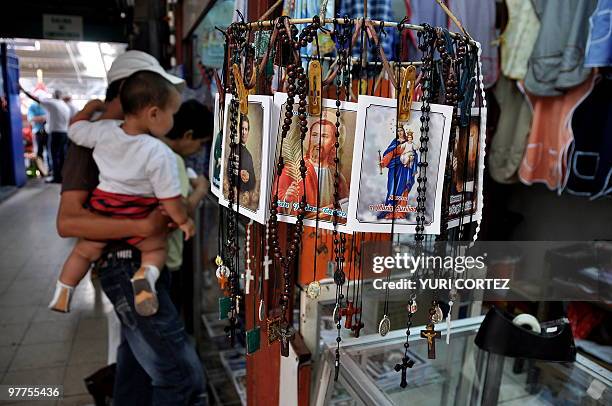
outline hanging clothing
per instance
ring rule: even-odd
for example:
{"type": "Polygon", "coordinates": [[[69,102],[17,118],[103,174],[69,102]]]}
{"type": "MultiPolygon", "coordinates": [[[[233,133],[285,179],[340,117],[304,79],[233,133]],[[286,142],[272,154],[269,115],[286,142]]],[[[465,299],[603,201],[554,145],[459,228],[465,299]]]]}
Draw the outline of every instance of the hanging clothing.
{"type": "Polygon", "coordinates": [[[533,107],[533,121],[525,153],[518,173],[521,181],[526,184],[539,183],[545,183],[552,190],[560,190],[566,172],[567,154],[573,138],[571,128],[572,115],[577,106],[586,98],[593,89],[595,75],[591,75],[584,83],[568,91],[565,95],[553,97],[542,97],[526,92],[533,107]]]}
{"type": "Polygon", "coordinates": [[[612,0],[599,0],[596,10],[589,19],[590,27],[589,37],[587,43],[587,50],[585,60],[585,67],[597,67],[612,66],[612,0]]]}
{"type": "Polygon", "coordinates": [[[603,78],[596,84],[592,93],[577,108],[571,121],[574,139],[569,161],[567,177],[565,181],[565,190],[573,194],[589,197],[593,199],[612,194],[612,96],[612,75],[603,78]]]}
{"type": "Polygon", "coordinates": [[[540,29],[540,22],[536,14],[531,1],[519,0],[506,0],[506,4],[508,11],[508,22],[504,32],[500,35],[501,55],[501,69],[503,74],[512,79],[517,80],[523,80],[527,72],[528,60],[531,54],[540,29]]]}
{"type": "MultiPolygon", "coordinates": [[[[499,72],[498,65],[498,49],[494,42],[497,38],[497,34],[495,26],[496,12],[495,0],[449,0],[448,5],[458,19],[473,39],[481,44],[482,52],[481,57],[483,81],[485,88],[491,87],[497,81],[499,72]]],[[[458,27],[450,20],[450,31],[456,32],[460,32],[458,27]]],[[[437,4],[434,0],[432,3],[437,4]]]]}
{"type": "MultiPolygon", "coordinates": [[[[285,0],[282,14],[293,19],[311,18],[316,15],[320,15],[322,2],[319,0],[285,0]]],[[[332,51],[334,45],[329,35],[319,32],[318,37],[318,43],[320,51],[323,55],[332,51]]],[[[334,17],[334,11],[335,3],[328,0],[325,6],[325,17],[330,19],[334,17]]],[[[314,42],[307,46],[306,54],[312,55],[315,53],[316,43],[314,42]]],[[[331,29],[332,25],[328,24],[324,27],[331,29]]],[[[298,28],[303,29],[305,25],[298,28]]]]}
{"type": "Polygon", "coordinates": [[[588,34],[588,19],[596,8],[596,0],[557,0],[553,1],[541,0],[533,0],[534,6],[541,23],[541,27],[529,61],[529,65],[525,79],[525,87],[531,94],[539,96],[560,96],[566,90],[583,83],[588,77],[590,73],[590,68],[584,68],[584,57],[588,34]]]}
{"type": "Polygon", "coordinates": [[[488,167],[491,177],[499,183],[512,183],[518,180],[516,174],[521,164],[530,130],[532,117],[531,108],[524,95],[519,89],[516,82],[501,74],[494,90],[494,95],[500,107],[500,115],[496,131],[492,139],[488,159],[488,167]]]}
{"type": "Polygon", "coordinates": [[[428,23],[430,25],[436,27],[441,27],[445,28],[448,27],[448,22],[447,17],[442,8],[435,1],[409,0],[410,6],[411,6],[412,18],[411,23],[416,24],[428,23]]]}
{"type": "MultiPolygon", "coordinates": [[[[406,15],[410,24],[421,25],[425,23],[435,27],[448,27],[447,16],[439,5],[434,1],[410,0],[404,0],[406,9],[406,15]]],[[[421,53],[418,49],[417,44],[416,32],[411,30],[406,30],[403,34],[405,38],[407,57],[408,60],[417,60],[421,58],[421,53]]]]}
{"type": "MultiPolygon", "coordinates": [[[[367,18],[372,20],[389,21],[393,21],[393,17],[392,4],[391,0],[367,0],[367,18]]],[[[364,16],[364,4],[363,0],[344,0],[339,3],[338,18],[344,18],[345,14],[350,18],[356,19],[364,16]]],[[[382,49],[389,60],[394,60],[393,38],[396,34],[390,30],[388,34],[379,33],[379,37],[382,49]]],[[[360,50],[360,39],[357,44],[353,49],[353,57],[359,57],[360,50]]],[[[393,31],[397,31],[394,27],[393,31]]],[[[385,30],[389,30],[387,27],[385,30]]]]}

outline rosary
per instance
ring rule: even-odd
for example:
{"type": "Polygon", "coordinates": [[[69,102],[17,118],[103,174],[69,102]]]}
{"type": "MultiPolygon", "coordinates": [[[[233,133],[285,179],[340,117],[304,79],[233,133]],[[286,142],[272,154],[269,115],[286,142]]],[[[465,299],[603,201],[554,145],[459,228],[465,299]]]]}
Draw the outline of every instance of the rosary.
{"type": "Polygon", "coordinates": [[[301,156],[299,170],[304,192],[300,199],[296,223],[294,230],[288,233],[286,255],[282,255],[278,233],[278,221],[277,216],[279,196],[278,191],[278,183],[272,199],[269,221],[270,229],[270,245],[275,259],[280,263],[283,273],[283,290],[280,297],[281,319],[278,332],[281,344],[281,356],[289,357],[289,343],[293,338],[295,331],[289,322],[287,313],[291,296],[292,273],[291,268],[298,253],[303,229],[303,221],[306,211],[306,164],[304,158],[304,143],[308,130],[308,125],[306,108],[307,104],[306,99],[308,93],[306,75],[300,61],[300,49],[311,43],[320,27],[318,17],[314,17],[312,24],[305,27],[299,34],[296,25],[289,25],[288,19],[279,19],[276,25],[277,30],[279,30],[281,43],[284,48],[282,54],[289,54],[289,62],[286,66],[287,74],[287,101],[285,107],[285,116],[281,130],[280,152],[277,164],[276,176],[279,180],[285,168],[284,159],[282,153],[284,142],[293,123],[295,98],[297,94],[299,101],[297,112],[301,144],[301,156]]]}
{"type": "MultiPolygon", "coordinates": [[[[250,224],[246,227],[246,245],[245,294],[251,294],[251,281],[257,283],[253,295],[253,324],[263,320],[268,312],[263,297],[263,285],[273,271],[273,302],[278,297],[280,313],[274,322],[268,319],[268,342],[280,341],[280,355],[289,357],[291,343],[296,333],[291,321],[294,282],[307,208],[306,184],[307,172],[304,145],[309,132],[309,116],[318,116],[322,120],[321,94],[323,86],[331,84],[335,86],[335,132],[333,164],[333,206],[332,215],[333,279],[336,286],[333,320],[337,330],[334,365],[334,380],[339,377],[341,332],[342,326],[358,338],[363,327],[361,304],[363,300],[360,240],[355,233],[350,241],[350,253],[347,260],[347,236],[339,231],[341,167],[340,159],[342,102],[351,100],[352,47],[357,34],[361,34],[361,45],[367,53],[366,33],[377,51],[376,56],[395,91],[397,99],[395,136],[399,146],[399,127],[410,120],[410,106],[415,96],[415,82],[420,82],[422,92],[420,112],[420,144],[414,151],[416,178],[416,207],[411,206],[415,227],[415,256],[424,253],[424,245],[434,240],[425,235],[426,225],[430,224],[433,213],[429,213],[432,191],[428,197],[428,149],[430,145],[431,102],[454,106],[451,132],[469,123],[473,96],[480,78],[474,79],[474,75],[479,72],[477,50],[470,38],[424,24],[417,30],[418,48],[422,54],[419,80],[414,65],[404,69],[401,62],[394,65],[397,74],[392,73],[377,36],[379,32],[386,35],[382,21],[379,30],[370,20],[360,20],[361,27],[348,17],[333,19],[333,30],[327,31],[318,15],[300,31],[287,16],[274,20],[265,55],[258,70],[256,65],[257,53],[261,54],[261,32],[255,41],[259,45],[254,49],[247,40],[248,27],[254,27],[243,22],[233,23],[227,31],[228,54],[224,79],[228,84],[226,91],[232,96],[229,106],[229,168],[241,168],[239,125],[241,115],[247,115],[248,100],[244,90],[254,88],[258,73],[266,66],[272,49],[280,88],[286,90],[287,98],[281,113],[277,160],[273,166],[274,178],[278,180],[286,172],[299,184],[302,192],[294,206],[296,221],[281,241],[278,217],[282,209],[278,181],[271,191],[268,221],[264,227],[257,228],[250,224]],[[336,45],[337,57],[326,80],[321,79],[321,59],[317,38],[319,31],[327,32],[336,45]],[[251,250],[251,237],[255,233],[255,241],[265,241],[259,248],[262,271],[253,278],[251,250]],[[306,66],[302,62],[301,50],[309,46],[317,40],[317,59],[306,66]],[[294,149],[287,138],[296,125],[300,138],[294,149]],[[283,148],[293,150],[295,162],[283,155],[283,148]],[[351,294],[346,272],[353,285],[351,294]],[[437,52],[439,60],[433,59],[437,52]],[[277,278],[280,285],[276,291],[277,278]]],[[[221,212],[225,233],[220,233],[221,246],[216,261],[218,277],[228,295],[219,301],[220,317],[230,319],[226,331],[233,346],[236,336],[237,321],[243,296],[239,284],[239,250],[238,231],[240,183],[235,176],[229,176],[227,198],[230,210],[221,212]]],[[[393,368],[401,373],[400,388],[408,386],[407,371],[415,365],[409,351],[410,332],[417,309],[416,294],[412,292],[406,308],[406,337],[402,359],[393,368]]],[[[420,331],[420,337],[427,341],[427,358],[436,359],[436,342],[442,335],[434,326],[445,319],[438,298],[434,293],[425,329],[420,331]]],[[[450,239],[448,225],[450,194],[447,189],[443,198],[441,235],[435,241],[463,240],[463,199],[457,232],[450,239]]],[[[316,274],[317,242],[321,183],[318,184],[313,281],[307,285],[306,294],[315,300],[322,290],[316,274]]],[[[378,333],[384,337],[392,329],[389,314],[389,284],[387,282],[383,315],[378,325],[378,333]]],[[[259,350],[259,326],[247,331],[247,355],[259,350]]],[[[450,321],[452,306],[459,298],[456,289],[449,292],[446,341],[450,336],[450,321]]],[[[391,244],[394,249],[394,231],[398,198],[393,197],[391,220],[391,244]]],[[[448,156],[444,178],[445,188],[449,188],[453,167],[448,156]]],[[[360,61],[358,82],[360,90],[367,62],[360,61]]],[[[407,25],[404,20],[397,25],[400,38],[407,25]]],[[[394,183],[398,183],[399,171],[394,171],[394,183]]],[[[386,278],[389,283],[392,275],[389,269],[386,278]]],[[[399,56],[404,54],[401,40],[399,56]]]]}

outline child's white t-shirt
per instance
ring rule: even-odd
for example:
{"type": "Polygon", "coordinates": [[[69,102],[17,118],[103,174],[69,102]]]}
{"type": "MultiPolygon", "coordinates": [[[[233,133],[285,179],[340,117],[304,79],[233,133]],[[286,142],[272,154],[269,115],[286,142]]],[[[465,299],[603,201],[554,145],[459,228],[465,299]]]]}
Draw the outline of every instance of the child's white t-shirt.
{"type": "Polygon", "coordinates": [[[131,135],[126,134],[120,126],[123,121],[111,120],[101,120],[95,122],[79,121],[71,125],[68,132],[68,137],[78,145],[93,149],[93,157],[100,171],[98,189],[107,192],[135,196],[150,197],[155,197],[159,199],[167,199],[181,196],[181,190],[176,158],[172,150],[163,142],[149,134],[131,135]]]}

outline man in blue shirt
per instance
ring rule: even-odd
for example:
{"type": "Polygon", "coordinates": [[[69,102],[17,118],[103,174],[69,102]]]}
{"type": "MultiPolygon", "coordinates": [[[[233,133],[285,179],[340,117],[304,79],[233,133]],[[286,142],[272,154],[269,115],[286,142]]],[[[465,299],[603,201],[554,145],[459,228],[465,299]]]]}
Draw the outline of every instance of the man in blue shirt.
{"type": "Polygon", "coordinates": [[[47,168],[50,168],[50,159],[48,149],[48,137],[44,127],[47,120],[47,114],[44,108],[39,103],[33,102],[28,109],[27,118],[32,127],[32,132],[36,149],[36,163],[39,171],[46,177],[48,172],[47,168]],[[44,157],[44,151],[47,150],[46,161],[44,157]]]}

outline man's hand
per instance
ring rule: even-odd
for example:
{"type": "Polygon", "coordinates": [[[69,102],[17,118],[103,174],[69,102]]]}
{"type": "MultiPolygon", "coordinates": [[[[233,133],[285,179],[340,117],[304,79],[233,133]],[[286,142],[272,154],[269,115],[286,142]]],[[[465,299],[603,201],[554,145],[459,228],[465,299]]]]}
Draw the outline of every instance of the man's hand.
{"type": "Polygon", "coordinates": [[[143,230],[145,235],[141,237],[150,237],[150,236],[168,233],[177,227],[168,216],[163,209],[163,206],[160,205],[158,210],[153,210],[147,217],[142,220],[144,224],[143,230]]]}
{"type": "Polygon", "coordinates": [[[199,175],[198,177],[194,179],[190,179],[190,183],[195,192],[195,190],[202,191],[206,191],[209,189],[210,183],[207,178],[202,175],[199,175]]]}
{"type": "Polygon", "coordinates": [[[83,109],[75,114],[70,121],[70,125],[79,121],[87,121],[91,120],[95,113],[100,112],[105,112],[106,107],[105,103],[98,99],[94,99],[89,101],[83,108],[83,109]]]}
{"type": "Polygon", "coordinates": [[[297,182],[293,181],[289,187],[287,189],[284,196],[283,197],[284,201],[292,201],[294,202],[299,200],[299,186],[297,182]]]}
{"type": "Polygon", "coordinates": [[[247,183],[249,180],[249,175],[248,171],[244,170],[241,170],[240,175],[241,179],[243,183],[247,183]]]}
{"type": "Polygon", "coordinates": [[[100,111],[102,112],[106,110],[106,106],[104,102],[98,99],[93,99],[86,103],[82,110],[84,112],[89,112],[94,113],[100,111]]]}
{"type": "Polygon", "coordinates": [[[196,230],[195,229],[195,225],[192,219],[188,217],[188,220],[184,223],[179,226],[179,228],[183,231],[185,235],[184,240],[186,241],[190,239],[193,235],[195,235],[196,230]]]}

